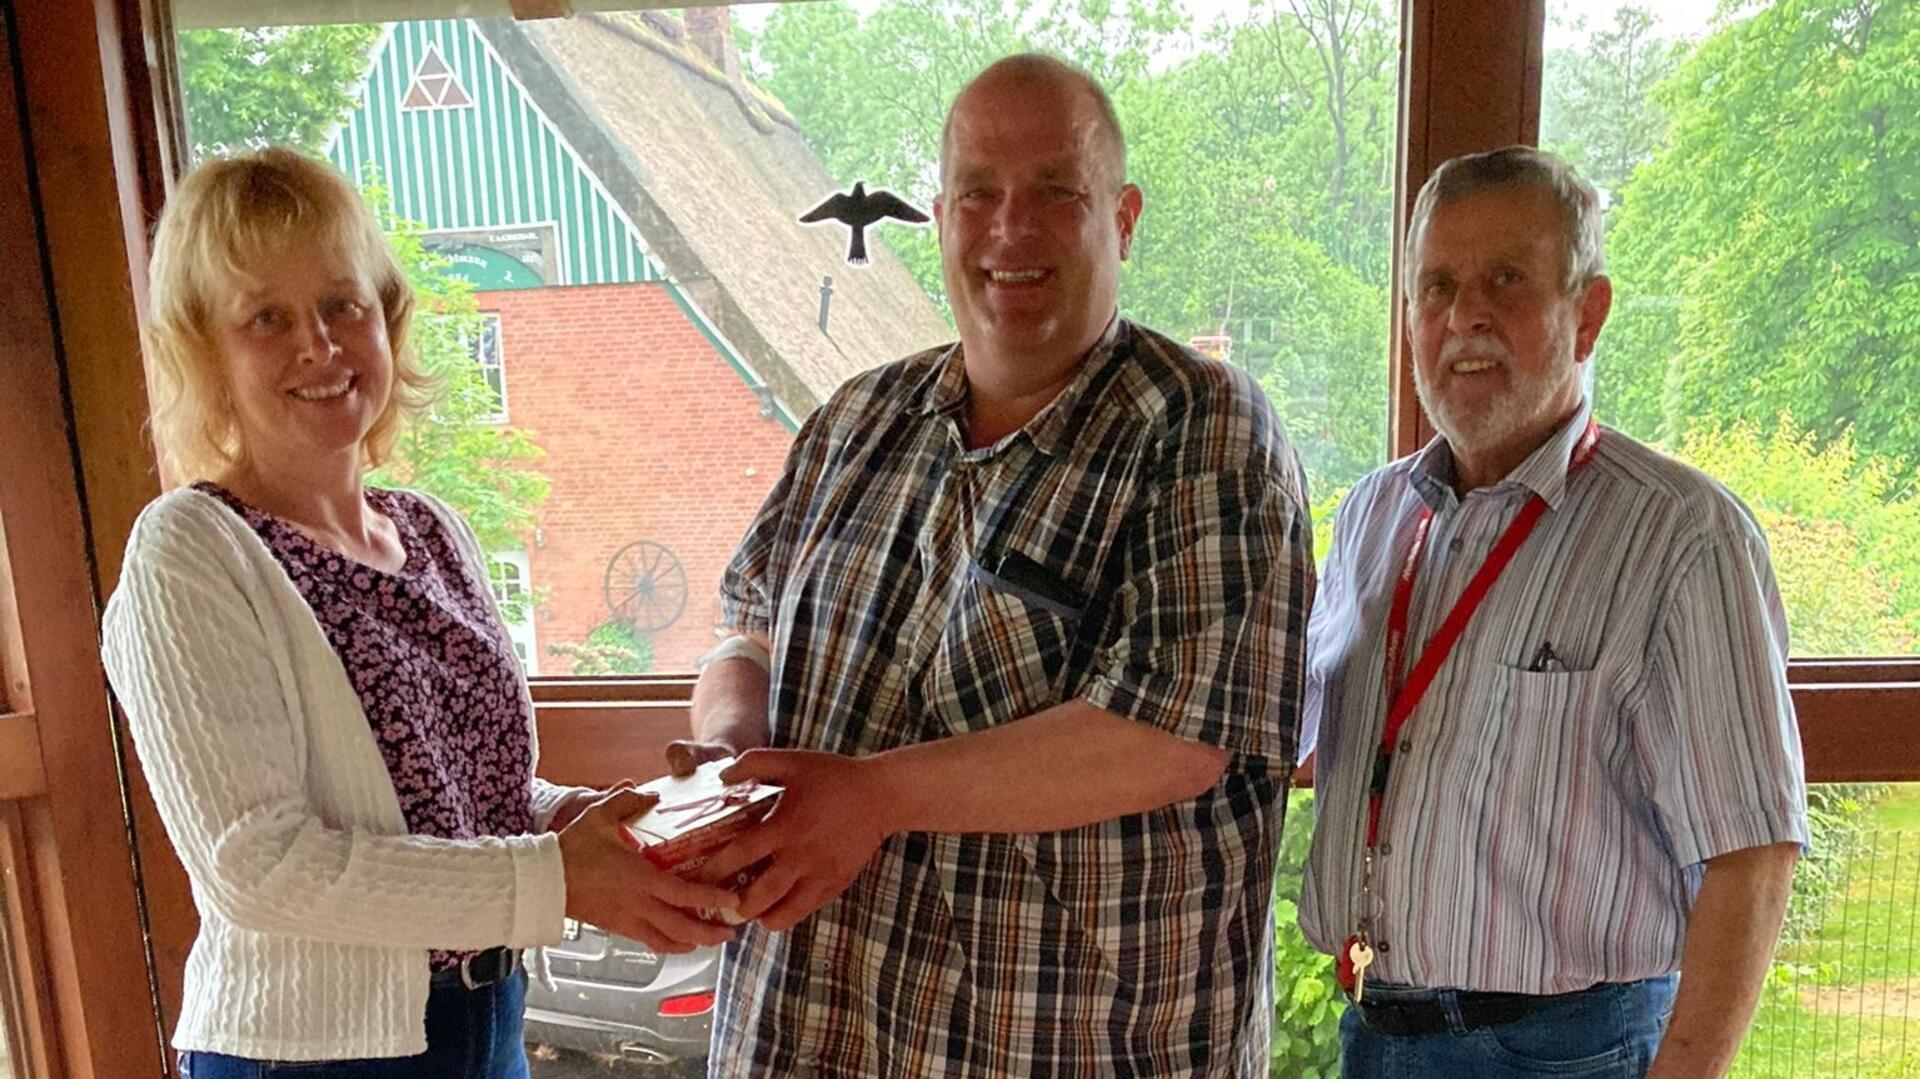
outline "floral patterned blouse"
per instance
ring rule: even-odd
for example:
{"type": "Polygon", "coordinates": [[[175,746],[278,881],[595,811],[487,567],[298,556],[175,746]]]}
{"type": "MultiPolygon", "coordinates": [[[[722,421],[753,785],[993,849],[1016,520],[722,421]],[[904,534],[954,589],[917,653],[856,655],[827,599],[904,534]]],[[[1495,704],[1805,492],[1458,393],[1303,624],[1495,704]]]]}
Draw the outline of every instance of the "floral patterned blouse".
{"type": "MultiPolygon", "coordinates": [[[[407,559],[395,574],[379,571],[319,544],[286,521],[253,508],[216,483],[200,483],[195,487],[227,504],[263,539],[315,614],[356,691],[395,788],[409,833],[451,839],[530,833],[533,829],[531,736],[519,669],[487,594],[484,568],[465,565],[453,537],[424,500],[402,491],[366,488],[368,504],[395,524],[407,559]]],[[[432,951],[429,958],[435,971],[455,966],[465,953],[432,951]]]]}

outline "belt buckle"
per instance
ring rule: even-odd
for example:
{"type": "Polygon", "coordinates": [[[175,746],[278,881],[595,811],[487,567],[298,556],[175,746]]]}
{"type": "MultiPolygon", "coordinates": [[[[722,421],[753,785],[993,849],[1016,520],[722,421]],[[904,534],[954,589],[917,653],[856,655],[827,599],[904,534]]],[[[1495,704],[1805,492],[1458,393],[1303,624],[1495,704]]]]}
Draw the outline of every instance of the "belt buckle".
{"type": "Polygon", "coordinates": [[[498,983],[506,977],[507,969],[511,967],[514,953],[509,949],[497,946],[486,950],[463,957],[458,967],[462,985],[470,991],[498,983]],[[475,961],[485,958],[497,959],[497,965],[493,976],[483,981],[475,981],[472,970],[475,961]]]}

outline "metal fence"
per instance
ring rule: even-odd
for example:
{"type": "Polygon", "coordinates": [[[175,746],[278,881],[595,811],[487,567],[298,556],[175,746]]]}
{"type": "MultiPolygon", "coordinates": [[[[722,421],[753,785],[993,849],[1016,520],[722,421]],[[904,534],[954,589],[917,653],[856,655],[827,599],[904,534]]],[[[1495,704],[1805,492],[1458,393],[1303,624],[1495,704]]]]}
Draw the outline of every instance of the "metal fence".
{"type": "MultiPolygon", "coordinates": [[[[1867,792],[1855,805],[1838,807],[1850,819],[1825,833],[1828,850],[1815,850],[1799,867],[1794,911],[1754,1021],[1733,1074],[1744,1079],[1879,1079],[1920,1076],[1920,787],[1910,786],[1867,792]]],[[[1816,849],[1823,838],[1816,820],[1816,849]]]]}

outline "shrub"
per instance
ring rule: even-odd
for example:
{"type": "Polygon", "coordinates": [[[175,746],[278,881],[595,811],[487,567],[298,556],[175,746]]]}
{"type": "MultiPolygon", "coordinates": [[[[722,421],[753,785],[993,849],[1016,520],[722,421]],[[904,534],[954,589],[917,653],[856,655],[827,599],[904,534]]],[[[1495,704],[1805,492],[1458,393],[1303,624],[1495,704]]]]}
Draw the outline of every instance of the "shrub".
{"type": "Polygon", "coordinates": [[[649,637],[634,630],[630,624],[618,619],[610,619],[593,629],[582,643],[560,643],[549,646],[549,653],[554,656],[573,659],[572,674],[581,677],[612,675],[633,675],[647,673],[654,664],[654,649],[649,637]]]}

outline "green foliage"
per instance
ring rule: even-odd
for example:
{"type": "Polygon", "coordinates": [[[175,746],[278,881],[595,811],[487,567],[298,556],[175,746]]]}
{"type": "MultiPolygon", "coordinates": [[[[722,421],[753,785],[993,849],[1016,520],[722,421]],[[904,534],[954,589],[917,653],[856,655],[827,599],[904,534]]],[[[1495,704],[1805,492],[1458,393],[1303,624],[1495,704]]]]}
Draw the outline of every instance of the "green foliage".
{"type": "Polygon", "coordinates": [[[582,643],[559,643],[548,646],[551,655],[572,660],[572,674],[583,677],[610,675],[634,675],[646,673],[652,669],[655,657],[654,647],[649,637],[634,630],[630,623],[612,618],[593,629],[582,643]]]}
{"type": "MultiPolygon", "coordinates": [[[[1653,34],[1654,12],[1628,3],[1616,11],[1612,25],[1591,31],[1583,48],[1554,51],[1546,63],[1552,77],[1544,82],[1541,123],[1543,147],[1564,157],[1582,177],[1602,190],[1619,195],[1637,167],[1651,159],[1667,133],[1667,118],[1650,91],[1676,69],[1686,53],[1686,45],[1653,34]]],[[[1588,31],[1584,18],[1575,22],[1575,30],[1588,31]]]]}
{"type": "Polygon", "coordinates": [[[1310,508],[1310,515],[1312,523],[1315,564],[1323,566],[1331,549],[1337,510],[1351,489],[1343,487],[1320,493],[1313,501],[1310,508]]]}
{"type": "MultiPolygon", "coordinates": [[[[438,393],[428,415],[416,418],[400,435],[393,459],[369,477],[371,483],[420,489],[441,498],[466,518],[486,551],[513,547],[533,528],[536,512],[548,494],[550,482],[531,465],[545,455],[528,432],[492,421],[500,402],[476,363],[470,344],[479,335],[480,321],[471,283],[443,272],[446,262],[423,247],[418,224],[394,219],[384,214],[383,226],[419,301],[411,338],[422,365],[438,382],[438,393]]],[[[384,192],[376,185],[367,191],[370,203],[385,206],[384,192]]]]}
{"type": "Polygon", "coordinates": [[[188,133],[195,159],[278,144],[318,155],[330,130],[345,118],[355,103],[351,88],[366,70],[369,51],[381,32],[375,24],[185,30],[177,36],[188,133]]]}
{"type": "Polygon", "coordinates": [[[1339,1020],[1347,1004],[1334,979],[1334,959],[1312,948],[1300,930],[1295,897],[1300,894],[1312,834],[1313,791],[1291,792],[1276,869],[1275,1013],[1270,1054],[1271,1075],[1276,1079],[1330,1079],[1339,1075],[1339,1020]]]}
{"type": "Polygon", "coordinates": [[[1680,456],[1727,485],[1747,502],[1767,535],[1776,575],[1790,617],[1794,654],[1840,656],[1911,654],[1920,650],[1920,495],[1897,485],[1902,464],[1860,454],[1847,432],[1822,446],[1790,417],[1782,417],[1767,431],[1754,421],[1737,421],[1722,430],[1699,430],[1681,443],[1680,456]]]}
{"type": "Polygon", "coordinates": [[[1748,1079],[1913,1075],[1920,1061],[1906,1045],[1911,1039],[1911,1011],[1905,1006],[1920,960],[1910,946],[1914,907],[1920,900],[1920,877],[1912,860],[1914,824],[1920,816],[1920,786],[1817,788],[1812,791],[1812,849],[1797,867],[1786,932],[1764,987],[1760,1007],[1731,1074],[1748,1079]]]}
{"type": "Polygon", "coordinates": [[[1654,93],[1655,104],[1673,123],[1657,153],[1626,185],[1611,243],[1620,308],[1603,338],[1598,399],[1602,416],[1641,436],[1675,442],[1695,428],[1741,419],[1769,425],[1785,414],[1824,441],[1850,428],[1860,451],[1889,458],[1912,472],[1920,428],[1920,128],[1920,6],[1907,0],[1779,0],[1743,17],[1731,6],[1722,23],[1654,93]]]}
{"type": "Polygon", "coordinates": [[[1810,844],[1807,851],[1795,868],[1794,885],[1782,933],[1783,948],[1789,950],[1812,939],[1825,920],[1832,902],[1841,897],[1849,865],[1859,843],[1862,826],[1874,803],[1885,796],[1889,788],[1883,785],[1823,784],[1808,787],[1810,844]]]}
{"type": "Polygon", "coordinates": [[[1147,209],[1122,287],[1122,310],[1176,337],[1225,332],[1234,338],[1232,362],[1251,373],[1270,397],[1307,469],[1312,489],[1349,485],[1385,459],[1391,184],[1388,168],[1393,119],[1394,26],[1381,9],[1365,0],[1344,0],[1307,11],[1264,9],[1247,25],[1209,30],[1203,51],[1151,79],[1134,81],[1115,96],[1132,144],[1132,177],[1145,191],[1147,209]],[[1324,72],[1342,72],[1337,86],[1324,72]]]}

